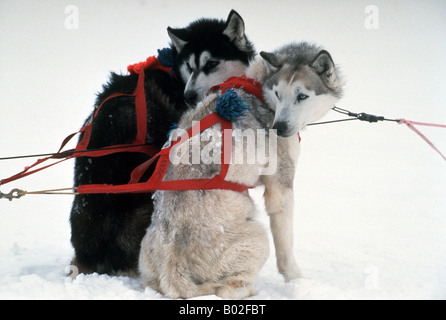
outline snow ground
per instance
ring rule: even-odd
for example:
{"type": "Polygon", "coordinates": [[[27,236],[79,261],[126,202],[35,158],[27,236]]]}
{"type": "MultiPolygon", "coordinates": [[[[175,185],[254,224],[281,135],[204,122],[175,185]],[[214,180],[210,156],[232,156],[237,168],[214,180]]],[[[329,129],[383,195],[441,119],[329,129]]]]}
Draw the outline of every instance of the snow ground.
{"type": "MultiPolygon", "coordinates": [[[[331,1],[275,1],[273,6],[257,1],[231,1],[203,7],[199,1],[189,1],[187,7],[176,5],[175,1],[164,1],[161,6],[145,1],[44,1],[0,2],[0,156],[54,151],[65,136],[77,130],[90,112],[94,97],[110,70],[124,72],[126,65],[141,60],[167,45],[166,26],[180,27],[200,16],[226,17],[232,7],[244,17],[247,33],[259,51],[273,49],[289,41],[310,40],[324,45],[340,65],[347,79],[346,95],[338,106],[356,111],[427,122],[446,123],[444,75],[446,71],[445,3],[441,1],[374,1],[379,13],[379,28],[373,31],[365,27],[367,1],[346,1],[341,4],[331,1]],[[65,10],[69,4],[79,8],[79,26],[71,31],[63,24],[68,15],[65,10]]],[[[428,145],[406,128],[393,123],[374,124],[350,122],[309,128],[302,133],[302,151],[296,177],[295,254],[305,277],[286,284],[275,269],[274,250],[255,282],[259,293],[252,299],[446,299],[446,164],[428,145]]],[[[81,274],[75,281],[66,277],[73,252],[70,242],[69,214],[72,196],[29,196],[14,201],[0,200],[0,299],[164,299],[160,294],[142,287],[138,279],[81,274]]],[[[72,178],[72,163],[66,163],[0,188],[4,193],[16,187],[31,190],[70,186],[72,178]]],[[[32,159],[0,162],[0,177],[4,178],[32,163],[32,159]]],[[[446,152],[445,133],[442,129],[420,128],[442,151],[446,152]]],[[[268,226],[259,188],[252,193],[259,206],[259,218],[268,226]]],[[[329,114],[326,119],[338,118],[337,114],[329,114]]]]}

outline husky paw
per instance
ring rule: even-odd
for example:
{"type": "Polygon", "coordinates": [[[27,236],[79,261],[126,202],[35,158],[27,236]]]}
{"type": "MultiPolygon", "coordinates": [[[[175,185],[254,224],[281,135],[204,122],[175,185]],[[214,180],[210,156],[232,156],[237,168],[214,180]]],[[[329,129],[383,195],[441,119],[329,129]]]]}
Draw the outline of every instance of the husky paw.
{"type": "Polygon", "coordinates": [[[295,264],[287,268],[286,269],[286,270],[279,272],[283,275],[286,282],[289,282],[295,279],[301,278],[302,277],[302,273],[297,265],[298,264],[295,264]]]}
{"type": "Polygon", "coordinates": [[[230,286],[224,286],[217,289],[216,295],[222,298],[223,299],[231,299],[240,300],[254,295],[258,292],[257,291],[253,285],[246,285],[248,286],[239,287],[235,288],[230,286]]]}

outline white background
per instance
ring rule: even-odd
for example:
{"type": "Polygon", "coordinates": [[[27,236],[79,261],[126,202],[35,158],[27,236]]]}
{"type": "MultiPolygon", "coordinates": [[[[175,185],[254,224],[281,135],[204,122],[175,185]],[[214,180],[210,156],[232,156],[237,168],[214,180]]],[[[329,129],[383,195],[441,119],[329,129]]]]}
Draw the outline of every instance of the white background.
{"type": "MultiPolygon", "coordinates": [[[[440,0],[412,1],[405,0],[379,1],[283,1],[156,1],[133,0],[107,1],[1,0],[0,5],[0,157],[56,151],[65,136],[78,130],[91,111],[95,97],[111,71],[125,73],[127,65],[143,60],[168,44],[166,26],[181,27],[200,17],[226,18],[231,9],[236,9],[244,19],[248,36],[259,50],[272,50],[291,41],[312,41],[326,47],[347,78],[345,96],[337,106],[359,112],[363,111],[388,117],[446,124],[446,87],[444,83],[446,71],[446,3],[440,0]],[[365,24],[370,14],[364,11],[369,4],[375,5],[379,13],[378,29],[368,29],[365,24]],[[69,5],[77,6],[79,21],[77,28],[68,29],[70,12],[64,12],[69,5]]],[[[393,123],[348,122],[309,128],[302,133],[302,152],[296,177],[295,250],[304,278],[285,284],[275,269],[274,251],[255,283],[259,290],[256,299],[446,299],[446,162],[416,135],[404,126],[393,123]]],[[[75,281],[65,278],[64,273],[73,254],[68,220],[72,196],[28,196],[11,202],[0,199],[0,298],[100,299],[107,298],[158,299],[163,297],[149,289],[144,290],[138,280],[97,275],[79,276],[75,281]]],[[[72,186],[73,160],[27,178],[1,187],[3,193],[15,187],[31,190],[72,186]]],[[[35,159],[0,161],[0,178],[6,178],[32,163],[35,159]]],[[[446,129],[420,127],[422,131],[446,154],[446,129]]],[[[252,193],[259,203],[260,218],[268,224],[261,201],[261,189],[252,193]]],[[[325,119],[339,118],[337,114],[331,113],[325,119]]]]}

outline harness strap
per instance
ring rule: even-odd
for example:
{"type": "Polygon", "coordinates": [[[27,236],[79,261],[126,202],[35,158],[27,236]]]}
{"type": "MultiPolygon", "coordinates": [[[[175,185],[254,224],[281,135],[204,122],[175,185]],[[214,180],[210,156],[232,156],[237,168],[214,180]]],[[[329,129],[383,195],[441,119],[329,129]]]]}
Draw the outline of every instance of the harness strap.
{"type": "Polygon", "coordinates": [[[159,150],[150,145],[146,145],[145,143],[147,132],[147,115],[146,100],[144,84],[145,73],[140,71],[136,88],[132,94],[114,93],[102,102],[93,115],[93,119],[97,116],[104,104],[111,99],[122,96],[135,97],[135,106],[137,126],[137,135],[134,141],[129,145],[123,144],[113,145],[101,150],[80,152],[83,150],[87,150],[90,140],[94,121],[91,121],[78,132],[83,132],[83,136],[75,148],[76,153],[76,157],[84,156],[97,157],[103,156],[119,152],[139,152],[144,153],[150,156],[154,156],[159,150]],[[114,149],[120,149],[118,151],[114,149]]]}
{"type": "Polygon", "coordinates": [[[109,185],[105,184],[87,185],[80,186],[76,190],[79,194],[110,193],[108,194],[127,193],[149,193],[158,190],[183,191],[186,190],[202,190],[219,189],[243,192],[252,187],[225,180],[230,164],[232,148],[232,123],[222,118],[216,113],[212,113],[203,119],[193,127],[189,129],[185,136],[179,138],[169,146],[163,149],[155,156],[133,170],[129,184],[123,185],[109,185]],[[222,136],[221,169],[219,174],[210,179],[199,179],[171,180],[165,181],[163,180],[168,168],[170,161],[170,153],[173,147],[179,143],[187,140],[192,137],[194,133],[198,134],[218,123],[221,123],[222,136]],[[138,182],[146,171],[157,159],[155,170],[153,174],[147,182],[138,182]],[[196,126],[200,127],[199,132],[196,126]]]}
{"type": "Polygon", "coordinates": [[[251,78],[247,78],[245,74],[244,76],[238,77],[230,77],[224,82],[220,84],[213,86],[208,92],[213,92],[219,90],[224,94],[228,89],[239,88],[250,94],[254,95],[258,100],[264,103],[262,87],[260,83],[251,78]]]}
{"type": "MultiPolygon", "coordinates": [[[[0,181],[0,185],[19,179],[69,159],[82,156],[98,157],[119,152],[141,152],[151,156],[149,160],[140,165],[132,172],[129,184],[123,185],[94,184],[78,186],[76,190],[78,194],[109,193],[147,193],[159,190],[198,190],[221,189],[243,192],[252,187],[225,180],[231,159],[232,147],[232,123],[215,113],[210,114],[186,132],[189,137],[197,132],[200,133],[214,125],[221,123],[222,139],[221,166],[221,173],[210,179],[195,179],[164,181],[164,177],[167,171],[170,162],[169,158],[171,149],[178,143],[185,140],[181,138],[174,142],[168,147],[160,151],[153,147],[145,144],[147,129],[146,125],[147,112],[144,83],[145,72],[139,72],[137,86],[132,94],[114,93],[101,103],[94,113],[92,120],[88,123],[78,132],[72,134],[65,138],[58,152],[59,153],[72,137],[78,133],[84,133],[73,152],[63,152],[64,156],[60,154],[41,159],[27,168],[22,172],[11,177],[0,181]],[[87,151],[90,142],[94,120],[105,102],[120,96],[134,96],[137,122],[137,136],[131,145],[115,145],[96,150],[87,151]],[[146,171],[157,160],[155,171],[147,182],[139,182],[146,171]],[[35,170],[28,171],[32,168],[50,159],[59,159],[65,158],[57,162],[35,170]]],[[[259,100],[263,101],[261,86],[253,80],[244,77],[233,77],[221,85],[215,86],[211,90],[220,90],[224,92],[230,88],[241,88],[257,97],[259,100]]]]}
{"type": "Polygon", "coordinates": [[[99,157],[120,152],[137,152],[146,154],[151,157],[158,153],[159,149],[145,143],[147,131],[147,122],[146,124],[147,114],[146,101],[144,83],[145,73],[140,71],[135,91],[131,94],[115,93],[106,98],[95,111],[91,121],[78,131],[67,136],[63,141],[56,155],[51,156],[37,160],[35,163],[25,168],[22,172],[0,181],[0,185],[2,185],[17,180],[55,165],[63,161],[77,157],[85,156],[92,157],[99,157]],[[135,107],[137,123],[137,135],[132,144],[120,144],[106,147],[94,150],[88,150],[88,146],[90,142],[94,121],[103,106],[107,101],[120,96],[135,97],[135,107]],[[78,133],[84,133],[74,150],[68,150],[61,153],[66,144],[78,133]],[[49,165],[31,171],[29,170],[50,159],[63,159],[49,165]]]}

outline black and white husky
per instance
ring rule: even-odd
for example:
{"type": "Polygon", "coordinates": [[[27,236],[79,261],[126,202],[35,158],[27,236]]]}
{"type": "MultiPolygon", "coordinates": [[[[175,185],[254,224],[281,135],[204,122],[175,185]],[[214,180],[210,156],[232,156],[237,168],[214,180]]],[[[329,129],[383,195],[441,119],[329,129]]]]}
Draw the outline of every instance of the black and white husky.
{"type": "MultiPolygon", "coordinates": [[[[147,135],[146,142],[160,149],[165,141],[171,124],[177,122],[190,105],[203,98],[210,88],[232,76],[239,76],[245,73],[246,69],[255,53],[252,45],[245,35],[244,22],[237,12],[231,11],[226,21],[211,19],[200,19],[181,29],[168,28],[168,35],[172,41],[171,48],[175,78],[160,70],[145,69],[145,88],[147,111],[147,135]]],[[[133,194],[111,195],[102,194],[98,195],[77,195],[73,202],[70,219],[72,231],[71,239],[75,252],[72,264],[77,268],[79,273],[136,274],[141,241],[150,222],[153,210],[153,203],[150,194],[133,194]]],[[[89,149],[132,143],[136,134],[136,116],[134,99],[123,96],[106,102],[94,120],[93,128],[89,149]]],[[[76,158],[74,182],[75,187],[86,184],[123,184],[128,183],[132,170],[147,159],[146,155],[138,153],[119,153],[96,158],[90,157],[76,158]]],[[[138,78],[137,74],[121,75],[112,73],[109,81],[98,95],[96,103],[96,108],[110,95],[116,93],[132,93],[136,86],[138,78]]]]}

